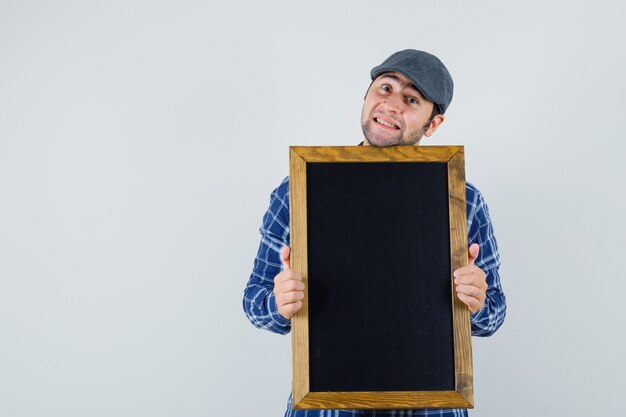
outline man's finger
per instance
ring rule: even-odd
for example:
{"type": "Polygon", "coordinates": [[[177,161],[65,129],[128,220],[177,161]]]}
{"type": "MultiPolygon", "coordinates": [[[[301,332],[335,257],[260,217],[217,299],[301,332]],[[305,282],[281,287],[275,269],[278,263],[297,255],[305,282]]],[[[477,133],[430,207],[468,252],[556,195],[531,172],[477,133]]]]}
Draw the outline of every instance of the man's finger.
{"type": "Polygon", "coordinates": [[[456,290],[458,294],[464,294],[468,296],[470,296],[478,300],[480,299],[481,291],[478,287],[471,285],[462,284],[456,286],[456,290]]]}
{"type": "Polygon", "coordinates": [[[473,265],[479,254],[479,246],[476,242],[470,246],[468,251],[469,253],[469,265],[473,265]]]}
{"type": "Polygon", "coordinates": [[[453,275],[455,278],[459,278],[466,275],[475,275],[479,270],[479,268],[474,265],[470,265],[460,268],[455,271],[454,271],[453,275]]]}
{"type": "Polygon", "coordinates": [[[282,287],[290,281],[302,282],[302,275],[292,270],[284,270],[275,276],[274,281],[274,285],[276,289],[278,286],[282,287]]]}
{"type": "Polygon", "coordinates": [[[284,280],[275,280],[275,284],[274,291],[282,293],[292,291],[303,291],[305,287],[301,280],[299,280],[299,276],[295,274],[291,274],[293,275],[284,280]]]}
{"type": "Polygon", "coordinates": [[[480,310],[480,301],[477,299],[468,295],[461,293],[457,293],[457,297],[465,304],[466,304],[472,313],[476,312],[476,311],[480,310]]]}
{"type": "Polygon", "coordinates": [[[290,248],[289,246],[285,246],[281,249],[280,254],[280,258],[283,265],[283,269],[285,270],[290,269],[290,248]]]}
{"type": "Polygon", "coordinates": [[[303,291],[305,287],[302,281],[298,281],[297,279],[290,279],[292,280],[285,281],[282,286],[284,292],[293,291],[303,291]]]}
{"type": "Polygon", "coordinates": [[[303,302],[299,301],[298,302],[286,304],[282,308],[285,314],[285,315],[282,316],[287,319],[291,319],[291,317],[302,307],[302,303],[303,302]]]}
{"type": "Polygon", "coordinates": [[[303,300],[305,294],[301,291],[289,291],[291,292],[286,292],[280,295],[280,305],[285,305],[303,300]]]}

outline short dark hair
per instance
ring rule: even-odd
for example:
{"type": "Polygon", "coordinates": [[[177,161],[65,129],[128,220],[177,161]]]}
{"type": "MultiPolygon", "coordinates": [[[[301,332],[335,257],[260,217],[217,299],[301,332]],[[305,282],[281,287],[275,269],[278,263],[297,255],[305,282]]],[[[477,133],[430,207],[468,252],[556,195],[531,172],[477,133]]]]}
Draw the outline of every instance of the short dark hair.
{"type": "Polygon", "coordinates": [[[441,114],[438,107],[434,102],[433,104],[433,109],[432,111],[429,119],[428,122],[430,124],[434,118],[436,116],[440,114],[441,114]]]}

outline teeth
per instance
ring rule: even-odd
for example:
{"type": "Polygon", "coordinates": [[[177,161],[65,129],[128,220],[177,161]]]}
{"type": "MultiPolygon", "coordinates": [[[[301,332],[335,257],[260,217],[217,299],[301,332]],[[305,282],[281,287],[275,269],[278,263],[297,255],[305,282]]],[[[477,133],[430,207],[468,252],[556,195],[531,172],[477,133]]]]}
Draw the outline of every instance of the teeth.
{"type": "Polygon", "coordinates": [[[385,121],[381,119],[377,118],[377,122],[386,126],[394,128],[398,128],[396,126],[385,121]]]}

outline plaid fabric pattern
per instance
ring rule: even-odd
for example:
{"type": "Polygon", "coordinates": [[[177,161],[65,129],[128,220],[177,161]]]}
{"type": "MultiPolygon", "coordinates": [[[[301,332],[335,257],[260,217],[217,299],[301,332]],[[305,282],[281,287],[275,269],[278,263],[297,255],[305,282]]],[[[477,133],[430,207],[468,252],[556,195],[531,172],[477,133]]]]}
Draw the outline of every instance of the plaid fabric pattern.
{"type": "MultiPolygon", "coordinates": [[[[282,247],[289,244],[289,178],[287,177],[271,194],[269,207],[263,218],[260,230],[261,240],[258,252],[255,258],[252,274],[244,291],[243,306],[246,315],[254,326],[281,334],[287,334],[290,330],[290,321],[282,317],[278,312],[273,292],[273,279],[281,270],[279,252],[282,247]]],[[[480,252],[475,264],[486,273],[488,287],[484,307],[478,312],[471,315],[471,328],[473,336],[490,336],[500,327],[504,320],[506,312],[505,296],[502,290],[498,271],[500,259],[488,208],[480,192],[471,183],[466,183],[466,189],[468,232],[468,246],[474,243],[480,244],[480,252]]],[[[290,396],[285,417],[313,417],[384,416],[467,416],[467,409],[435,410],[292,410],[290,396]]]]}

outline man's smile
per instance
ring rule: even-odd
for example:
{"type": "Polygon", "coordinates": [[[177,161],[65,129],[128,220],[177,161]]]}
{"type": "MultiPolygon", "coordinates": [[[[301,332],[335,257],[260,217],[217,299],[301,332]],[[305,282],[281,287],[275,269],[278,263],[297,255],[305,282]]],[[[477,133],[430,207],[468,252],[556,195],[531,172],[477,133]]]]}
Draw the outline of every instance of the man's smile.
{"type": "Polygon", "coordinates": [[[373,117],[373,121],[378,125],[388,129],[395,130],[400,130],[400,127],[392,122],[392,121],[385,119],[379,116],[375,117],[373,117]]]}

